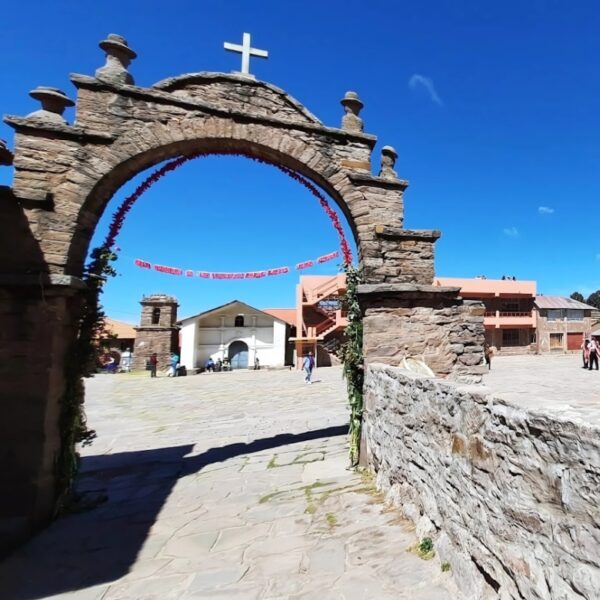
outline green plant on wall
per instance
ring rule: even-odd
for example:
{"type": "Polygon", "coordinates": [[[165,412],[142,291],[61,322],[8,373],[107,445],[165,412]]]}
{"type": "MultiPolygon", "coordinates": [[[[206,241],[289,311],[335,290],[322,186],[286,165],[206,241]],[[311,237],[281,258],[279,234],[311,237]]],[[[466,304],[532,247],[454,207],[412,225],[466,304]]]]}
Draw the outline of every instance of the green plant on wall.
{"type": "Polygon", "coordinates": [[[362,349],[363,345],[363,332],[362,313],[358,301],[358,286],[361,281],[360,271],[353,266],[348,264],[344,267],[346,274],[346,285],[347,289],[345,302],[347,311],[348,324],[346,328],[346,334],[347,340],[340,350],[340,355],[343,365],[343,374],[346,380],[350,409],[349,446],[350,464],[355,467],[359,461],[363,405],[363,390],[364,374],[362,349]]]}
{"type": "Polygon", "coordinates": [[[72,502],[73,483],[79,467],[79,456],[76,450],[76,444],[90,445],[97,434],[88,428],[84,408],[84,389],[83,378],[91,376],[95,370],[96,362],[97,342],[104,334],[105,316],[100,304],[100,297],[108,277],[113,277],[116,273],[112,265],[117,257],[113,251],[103,246],[92,251],[90,263],[85,268],[83,279],[86,287],[81,294],[77,337],[69,352],[66,364],[66,382],[65,391],[61,400],[60,426],[61,436],[61,446],[55,462],[57,481],[57,499],[56,512],[61,511],[72,502]]]}

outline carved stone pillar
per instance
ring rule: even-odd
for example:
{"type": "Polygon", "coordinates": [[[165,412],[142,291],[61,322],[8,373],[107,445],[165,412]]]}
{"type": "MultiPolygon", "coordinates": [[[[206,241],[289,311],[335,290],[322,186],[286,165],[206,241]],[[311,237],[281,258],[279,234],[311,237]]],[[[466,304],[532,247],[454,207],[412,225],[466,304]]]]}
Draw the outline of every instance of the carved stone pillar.
{"type": "Polygon", "coordinates": [[[342,129],[347,131],[362,132],[364,127],[364,121],[358,116],[364,106],[357,93],[352,91],[348,91],[340,102],[344,106],[345,114],[342,119],[342,129]]]}
{"type": "Polygon", "coordinates": [[[109,34],[107,38],[99,43],[100,48],[104,50],[106,54],[106,64],[102,67],[96,70],[96,77],[102,79],[117,83],[134,84],[134,80],[132,76],[128,71],[129,63],[138,56],[129,46],[127,40],[122,36],[115,34],[109,34]]]}

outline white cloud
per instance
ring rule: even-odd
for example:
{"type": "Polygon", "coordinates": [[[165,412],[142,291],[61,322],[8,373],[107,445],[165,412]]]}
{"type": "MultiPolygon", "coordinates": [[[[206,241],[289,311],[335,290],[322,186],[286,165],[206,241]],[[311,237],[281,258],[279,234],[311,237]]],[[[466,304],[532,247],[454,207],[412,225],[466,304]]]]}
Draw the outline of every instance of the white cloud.
{"type": "Polygon", "coordinates": [[[552,214],[556,211],[553,208],[545,206],[539,206],[538,209],[539,214],[545,215],[546,214],[552,214]]]}
{"type": "Polygon", "coordinates": [[[408,81],[408,85],[410,89],[414,91],[420,88],[424,89],[428,94],[431,101],[439,105],[439,106],[443,106],[443,102],[436,90],[432,80],[429,78],[419,74],[413,74],[408,81]]]}
{"type": "Polygon", "coordinates": [[[504,234],[509,237],[518,237],[519,233],[516,227],[513,226],[509,228],[504,228],[503,231],[504,234]]]}

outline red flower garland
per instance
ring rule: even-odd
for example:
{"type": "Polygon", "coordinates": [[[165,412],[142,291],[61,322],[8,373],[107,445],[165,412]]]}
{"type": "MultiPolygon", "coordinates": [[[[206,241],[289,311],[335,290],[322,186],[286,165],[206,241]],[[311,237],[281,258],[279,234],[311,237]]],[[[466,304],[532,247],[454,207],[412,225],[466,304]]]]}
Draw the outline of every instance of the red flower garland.
{"type": "Polygon", "coordinates": [[[344,264],[349,265],[352,261],[352,252],[344,234],[343,229],[336,212],[330,207],[328,202],[320,191],[306,177],[291,169],[271,161],[253,156],[244,152],[226,151],[214,152],[200,152],[185,156],[181,156],[168,162],[152,173],[138,186],[134,192],[125,199],[114,213],[104,245],[105,248],[112,248],[123,226],[126,216],[140,196],[162,177],[190,160],[211,155],[242,156],[263,164],[269,164],[276,167],[293,179],[303,185],[316,197],[330,219],[338,234],[344,259],[344,264]]]}

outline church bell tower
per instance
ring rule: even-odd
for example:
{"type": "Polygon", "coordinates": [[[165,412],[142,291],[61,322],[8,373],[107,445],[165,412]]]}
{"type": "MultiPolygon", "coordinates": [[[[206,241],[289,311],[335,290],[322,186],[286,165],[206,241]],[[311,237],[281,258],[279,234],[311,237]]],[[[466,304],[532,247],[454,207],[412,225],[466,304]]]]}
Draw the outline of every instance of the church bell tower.
{"type": "Polygon", "coordinates": [[[163,370],[169,365],[170,353],[179,351],[179,329],[176,324],[178,303],[176,298],[163,294],[153,294],[148,296],[144,296],[140,302],[142,308],[141,312],[140,325],[135,328],[137,333],[135,344],[133,369],[144,369],[147,361],[154,352],[158,355],[158,369],[163,370]]]}

